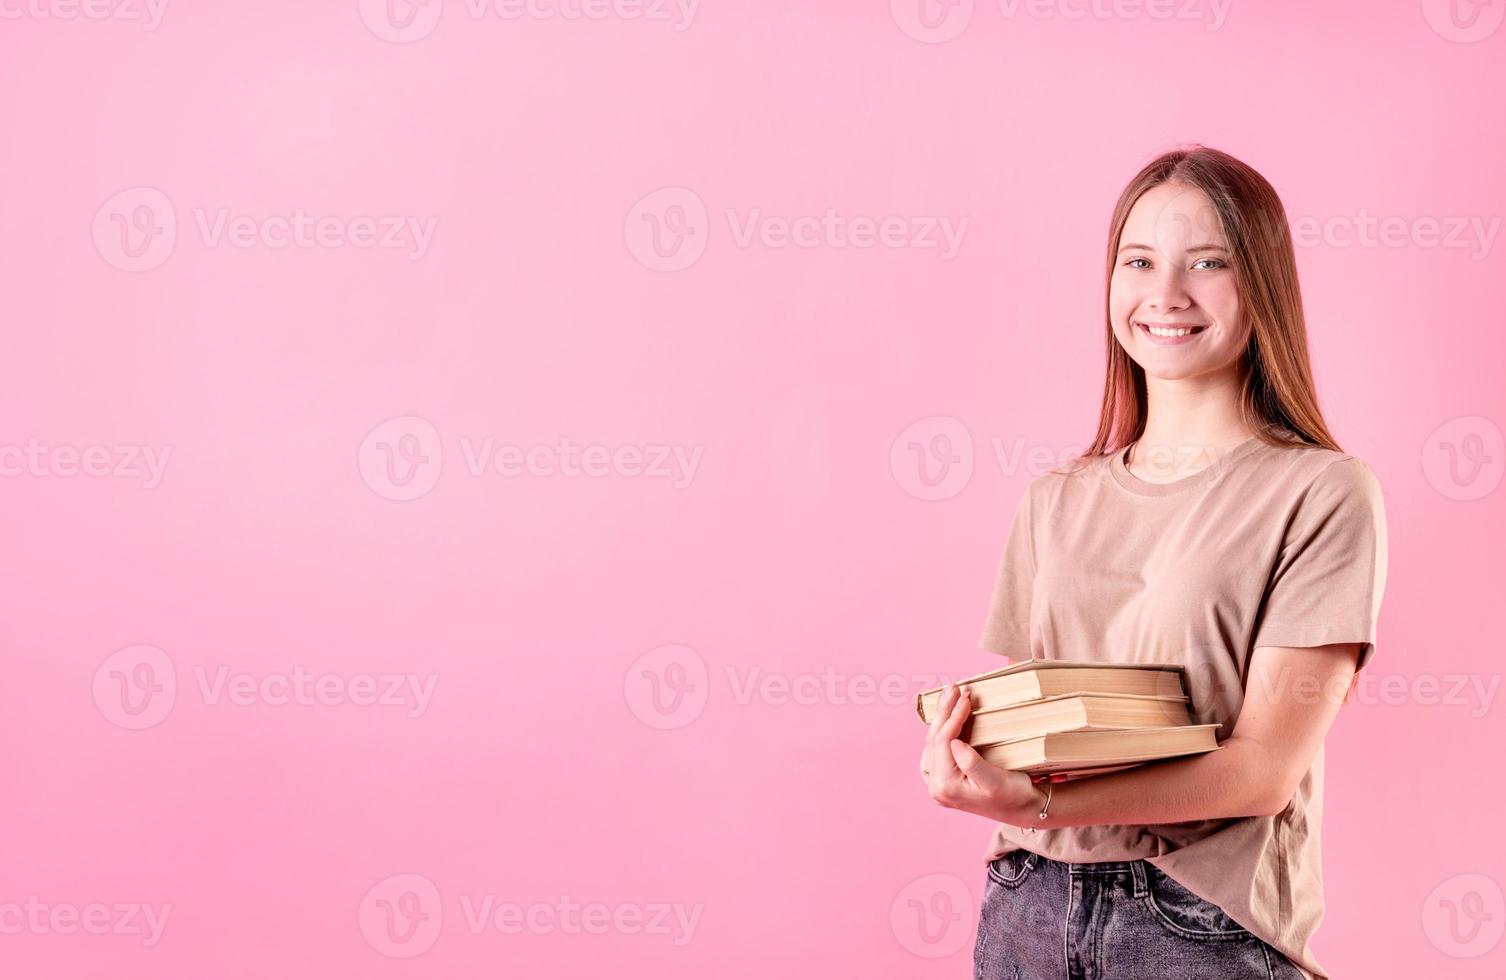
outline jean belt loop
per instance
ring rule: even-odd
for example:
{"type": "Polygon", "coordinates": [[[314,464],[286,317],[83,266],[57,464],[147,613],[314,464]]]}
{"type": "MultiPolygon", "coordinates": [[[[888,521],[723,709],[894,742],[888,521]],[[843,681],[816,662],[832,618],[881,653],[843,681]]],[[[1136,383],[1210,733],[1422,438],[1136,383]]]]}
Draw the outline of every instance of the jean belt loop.
{"type": "Polygon", "coordinates": [[[1147,880],[1146,861],[1142,860],[1136,860],[1131,863],[1131,868],[1133,883],[1133,898],[1140,899],[1146,897],[1149,893],[1147,880]]]}

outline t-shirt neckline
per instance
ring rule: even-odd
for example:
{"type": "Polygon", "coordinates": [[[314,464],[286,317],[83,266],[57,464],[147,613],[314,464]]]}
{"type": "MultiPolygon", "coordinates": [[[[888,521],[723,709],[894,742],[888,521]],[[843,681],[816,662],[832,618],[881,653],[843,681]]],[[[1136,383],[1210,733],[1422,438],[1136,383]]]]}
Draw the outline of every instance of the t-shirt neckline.
{"type": "Polygon", "coordinates": [[[1252,436],[1245,441],[1227,450],[1219,457],[1199,471],[1188,476],[1168,483],[1158,483],[1146,481],[1134,475],[1125,464],[1125,458],[1133,444],[1127,445],[1112,455],[1109,468],[1112,478],[1124,489],[1135,494],[1154,497],[1170,495],[1210,484],[1231,464],[1258,448],[1262,443],[1258,436],[1252,436]]]}

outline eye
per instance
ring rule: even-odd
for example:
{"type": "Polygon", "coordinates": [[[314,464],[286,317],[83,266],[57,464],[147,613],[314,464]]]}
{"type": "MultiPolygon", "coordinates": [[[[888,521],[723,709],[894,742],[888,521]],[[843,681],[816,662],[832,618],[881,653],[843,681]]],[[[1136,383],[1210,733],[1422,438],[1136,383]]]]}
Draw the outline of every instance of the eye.
{"type": "Polygon", "coordinates": [[[1206,263],[1212,263],[1214,264],[1209,271],[1215,271],[1218,269],[1224,268],[1228,265],[1222,260],[1211,258],[1207,258],[1194,263],[1194,269],[1206,263]]]}
{"type": "Polygon", "coordinates": [[[1146,266],[1135,266],[1134,263],[1140,262],[1149,264],[1148,260],[1142,257],[1134,257],[1124,263],[1125,267],[1138,268],[1143,268],[1146,266]]]}

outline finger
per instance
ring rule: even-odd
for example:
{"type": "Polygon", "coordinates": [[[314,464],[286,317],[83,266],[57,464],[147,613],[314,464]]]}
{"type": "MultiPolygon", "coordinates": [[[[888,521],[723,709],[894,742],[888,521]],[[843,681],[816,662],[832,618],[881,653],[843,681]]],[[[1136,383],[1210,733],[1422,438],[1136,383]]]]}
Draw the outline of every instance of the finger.
{"type": "Polygon", "coordinates": [[[953,705],[953,700],[957,695],[957,686],[953,682],[943,690],[928,728],[928,735],[935,735],[944,719],[950,711],[953,705]]]}
{"type": "Polygon", "coordinates": [[[936,734],[928,739],[928,762],[926,766],[930,771],[932,779],[940,778],[945,779],[956,778],[958,770],[948,743],[957,737],[971,710],[971,699],[964,690],[959,695],[957,700],[936,734]]]}
{"type": "Polygon", "coordinates": [[[938,731],[937,737],[948,741],[959,736],[961,730],[971,713],[972,705],[970,693],[964,690],[960,694],[947,717],[938,731]]]}
{"type": "Polygon", "coordinates": [[[989,763],[969,744],[959,739],[953,739],[948,746],[955,764],[963,776],[967,777],[976,782],[982,782],[987,778],[989,763]]]}

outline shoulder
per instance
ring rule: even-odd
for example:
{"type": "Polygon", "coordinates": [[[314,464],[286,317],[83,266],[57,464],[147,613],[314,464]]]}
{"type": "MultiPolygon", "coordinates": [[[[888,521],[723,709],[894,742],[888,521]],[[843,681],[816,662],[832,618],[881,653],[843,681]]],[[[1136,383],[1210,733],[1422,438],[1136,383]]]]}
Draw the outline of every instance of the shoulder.
{"type": "Polygon", "coordinates": [[[1266,446],[1264,451],[1257,453],[1246,490],[1289,511],[1316,515],[1340,510],[1378,515],[1384,512],[1383,494],[1380,482],[1369,464],[1356,454],[1304,444],[1266,446]],[[1259,491],[1250,484],[1259,484],[1259,491]]]}
{"type": "Polygon", "coordinates": [[[1333,490],[1365,494],[1380,493],[1380,484],[1371,467],[1360,457],[1343,453],[1329,453],[1330,457],[1314,479],[1314,484],[1333,490]]]}
{"type": "Polygon", "coordinates": [[[1019,508],[1033,522],[1038,523],[1047,520],[1064,499],[1080,501],[1085,499],[1081,494],[1097,487],[1106,479],[1110,455],[1076,456],[1033,477],[1026,485],[1020,499],[1019,508]]]}
{"type": "Polygon", "coordinates": [[[1266,451],[1258,455],[1267,468],[1281,472],[1292,489],[1300,491],[1320,490],[1329,493],[1380,494],[1380,484],[1369,464],[1355,454],[1283,439],[1277,435],[1277,444],[1264,447],[1266,451]]]}
{"type": "Polygon", "coordinates": [[[1026,491],[1044,498],[1054,497],[1065,488],[1099,479],[1106,474],[1114,454],[1109,452],[1095,455],[1079,455],[1069,459],[1033,478],[1026,491]]]}
{"type": "Polygon", "coordinates": [[[1316,508],[1323,513],[1342,513],[1371,522],[1384,520],[1385,508],[1384,497],[1379,480],[1365,461],[1353,455],[1336,453],[1313,479],[1304,497],[1304,505],[1316,508]]]}

